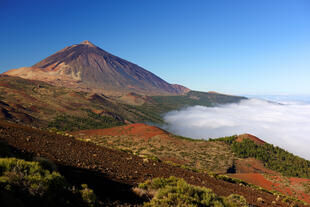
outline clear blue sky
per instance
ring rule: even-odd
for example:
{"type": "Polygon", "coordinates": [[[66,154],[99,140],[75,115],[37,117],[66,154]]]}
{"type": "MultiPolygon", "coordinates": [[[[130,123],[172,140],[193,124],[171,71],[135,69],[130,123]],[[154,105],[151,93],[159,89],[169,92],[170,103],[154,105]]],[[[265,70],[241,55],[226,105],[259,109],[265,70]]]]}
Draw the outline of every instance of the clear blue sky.
{"type": "Polygon", "coordinates": [[[9,69],[32,65],[66,46],[78,43],[86,39],[109,52],[139,65],[161,77],[171,83],[180,83],[192,89],[206,91],[212,90],[226,93],[243,94],[310,94],[310,1],[306,0],[174,0],[108,0],[94,1],[62,0],[0,0],[0,73],[9,69]]]}

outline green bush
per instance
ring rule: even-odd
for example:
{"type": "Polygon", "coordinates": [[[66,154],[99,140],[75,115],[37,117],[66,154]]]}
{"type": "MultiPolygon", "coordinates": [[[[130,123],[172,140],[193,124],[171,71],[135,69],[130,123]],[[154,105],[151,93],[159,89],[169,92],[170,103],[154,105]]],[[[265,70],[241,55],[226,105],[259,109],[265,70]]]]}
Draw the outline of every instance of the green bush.
{"type": "Polygon", "coordinates": [[[224,198],[224,202],[225,206],[236,207],[247,207],[248,205],[245,198],[244,197],[237,194],[232,194],[228,196],[229,197],[224,198]]]}
{"type": "Polygon", "coordinates": [[[21,189],[27,192],[32,195],[42,196],[47,193],[58,190],[67,186],[64,178],[57,172],[50,172],[49,170],[45,169],[37,162],[30,162],[14,158],[0,158],[0,187],[7,190],[12,191],[18,191],[21,189]]]}
{"type": "Polygon", "coordinates": [[[242,196],[233,194],[227,198],[219,197],[210,189],[203,187],[196,186],[186,183],[184,179],[177,178],[172,176],[168,178],[156,178],[152,180],[149,180],[139,185],[139,188],[144,191],[146,195],[153,197],[149,202],[144,203],[144,207],[153,207],[158,206],[167,207],[171,206],[202,207],[212,206],[217,207],[226,207],[247,206],[246,201],[242,196]]]}
{"type": "Polygon", "coordinates": [[[96,202],[97,202],[96,196],[93,191],[92,189],[88,188],[87,184],[83,184],[81,185],[82,189],[80,190],[81,196],[84,202],[88,204],[88,206],[92,207],[95,206],[96,206],[96,202]]]}
{"type": "Polygon", "coordinates": [[[40,162],[31,162],[20,159],[12,158],[0,158],[0,206],[14,206],[18,207],[29,206],[47,206],[51,207],[56,206],[66,206],[70,207],[87,206],[94,207],[98,203],[95,195],[92,189],[91,189],[85,184],[79,189],[69,185],[66,181],[65,178],[55,171],[48,170],[57,168],[51,161],[41,158],[36,160],[40,162]]]}

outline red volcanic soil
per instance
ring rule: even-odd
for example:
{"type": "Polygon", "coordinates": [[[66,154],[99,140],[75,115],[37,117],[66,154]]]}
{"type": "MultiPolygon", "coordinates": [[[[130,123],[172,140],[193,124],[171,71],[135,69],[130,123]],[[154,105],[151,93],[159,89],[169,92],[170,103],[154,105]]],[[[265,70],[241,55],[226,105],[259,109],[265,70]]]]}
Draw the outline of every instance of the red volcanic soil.
{"type": "Polygon", "coordinates": [[[305,189],[305,185],[306,185],[310,186],[310,179],[302,178],[289,178],[278,175],[269,175],[257,173],[239,173],[237,174],[230,174],[230,176],[238,178],[247,182],[261,187],[271,191],[274,190],[283,193],[283,194],[295,197],[308,203],[310,203],[310,195],[307,189],[305,189]]]}
{"type": "Polygon", "coordinates": [[[259,145],[263,145],[267,142],[265,142],[257,137],[250,134],[241,134],[240,136],[239,134],[236,140],[237,142],[241,142],[245,139],[248,139],[253,141],[257,144],[259,145]]]}
{"type": "Polygon", "coordinates": [[[310,179],[303,178],[299,178],[291,177],[290,179],[289,177],[289,182],[290,182],[292,186],[297,186],[294,188],[295,192],[299,193],[299,199],[306,201],[308,203],[310,203],[310,193],[306,191],[309,191],[310,187],[310,179]],[[309,188],[304,191],[305,192],[297,191],[301,188],[299,187],[302,186],[304,187],[306,184],[308,187],[309,188]]]}
{"type": "Polygon", "coordinates": [[[230,176],[238,178],[252,184],[263,187],[264,188],[270,190],[272,190],[273,183],[272,182],[267,180],[262,174],[256,173],[241,173],[237,174],[231,174],[230,176]]]}
{"type": "Polygon", "coordinates": [[[157,127],[151,126],[141,123],[134,123],[136,124],[131,124],[123,126],[116,127],[105,129],[87,130],[83,130],[75,132],[70,133],[74,135],[97,136],[120,136],[124,135],[131,136],[136,136],[138,137],[147,139],[158,135],[168,135],[169,133],[157,127]]]}
{"type": "Polygon", "coordinates": [[[262,162],[254,158],[247,158],[243,159],[238,159],[235,164],[236,166],[236,173],[264,173],[273,175],[277,175],[280,173],[278,173],[267,168],[266,168],[262,162]]]}
{"type": "Polygon", "coordinates": [[[280,201],[272,204],[276,197],[269,193],[248,187],[216,179],[205,173],[196,172],[163,163],[150,160],[146,162],[140,157],[120,151],[114,150],[87,142],[77,140],[71,137],[59,135],[53,133],[11,123],[0,121],[0,141],[5,143],[19,152],[47,158],[56,163],[60,168],[61,173],[67,178],[69,182],[78,185],[83,183],[87,183],[89,187],[93,189],[99,199],[105,201],[104,206],[142,206],[143,201],[133,194],[131,189],[139,183],[148,179],[156,177],[165,177],[174,176],[183,178],[189,183],[210,188],[217,194],[221,196],[227,196],[233,193],[243,195],[251,206],[267,207],[274,206],[283,206],[288,207],[289,205],[280,201]],[[265,201],[261,203],[256,199],[260,197],[265,201]]]}

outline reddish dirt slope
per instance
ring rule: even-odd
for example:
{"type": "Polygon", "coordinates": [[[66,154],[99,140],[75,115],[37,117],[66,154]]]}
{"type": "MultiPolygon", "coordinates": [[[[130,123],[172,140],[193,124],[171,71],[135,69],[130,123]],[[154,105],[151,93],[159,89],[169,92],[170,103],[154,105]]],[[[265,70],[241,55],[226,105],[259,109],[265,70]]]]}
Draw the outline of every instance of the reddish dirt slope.
{"type": "MultiPolygon", "coordinates": [[[[58,135],[35,129],[4,122],[0,122],[0,140],[21,151],[32,153],[37,156],[42,156],[52,160],[57,164],[74,170],[70,171],[75,173],[75,178],[83,182],[91,180],[93,184],[89,187],[93,187],[101,199],[105,197],[109,191],[113,191],[113,196],[117,195],[117,199],[122,200],[125,196],[131,192],[126,186],[133,186],[149,178],[174,176],[183,178],[188,182],[192,184],[203,186],[213,189],[216,194],[226,196],[235,193],[243,195],[249,203],[255,206],[288,206],[288,204],[280,202],[272,203],[276,198],[274,195],[244,186],[227,182],[213,178],[203,173],[199,173],[158,162],[150,160],[146,162],[141,158],[127,153],[98,146],[94,144],[77,140],[69,137],[58,135]],[[100,182],[104,178],[110,180],[109,184],[100,182]],[[257,197],[263,198],[264,202],[258,202],[257,197]],[[87,176],[76,172],[88,172],[87,176]],[[119,183],[116,187],[110,183],[119,183]]],[[[68,177],[72,176],[71,172],[68,177]]]]}
{"type": "Polygon", "coordinates": [[[97,136],[106,136],[104,135],[111,136],[122,136],[120,135],[135,136],[146,139],[159,135],[168,135],[169,133],[157,127],[151,126],[141,123],[137,123],[133,124],[129,124],[129,125],[110,128],[104,129],[88,130],[84,130],[76,132],[72,132],[73,135],[97,136]]]}
{"type": "Polygon", "coordinates": [[[240,174],[235,174],[229,175],[243,180],[247,182],[264,188],[272,191],[273,190],[280,192],[287,195],[295,197],[308,203],[310,203],[310,195],[309,191],[310,187],[310,179],[300,178],[290,178],[279,175],[272,175],[256,173],[238,173],[240,174]]]}
{"type": "Polygon", "coordinates": [[[245,158],[241,159],[237,159],[235,164],[236,166],[236,173],[264,173],[273,175],[277,175],[280,173],[278,173],[267,168],[266,168],[262,162],[254,158],[245,158]]]}
{"type": "Polygon", "coordinates": [[[257,137],[250,134],[241,134],[240,136],[239,134],[236,141],[238,142],[242,142],[244,139],[248,139],[254,141],[256,144],[261,145],[265,144],[267,142],[265,142],[257,137]]]}
{"type": "Polygon", "coordinates": [[[255,185],[260,186],[266,189],[271,190],[272,190],[272,186],[273,184],[272,182],[267,180],[262,174],[256,173],[243,173],[239,174],[234,174],[230,176],[238,178],[255,185]]]}

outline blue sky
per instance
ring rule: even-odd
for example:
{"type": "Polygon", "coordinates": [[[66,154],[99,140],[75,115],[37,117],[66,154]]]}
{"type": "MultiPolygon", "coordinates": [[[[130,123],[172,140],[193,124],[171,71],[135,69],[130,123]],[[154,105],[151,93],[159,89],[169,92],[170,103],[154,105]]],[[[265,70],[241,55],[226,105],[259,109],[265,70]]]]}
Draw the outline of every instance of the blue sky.
{"type": "Polygon", "coordinates": [[[310,1],[304,0],[151,0],[104,0],[100,1],[58,0],[0,0],[0,73],[9,69],[32,65],[44,58],[67,46],[78,43],[87,39],[103,49],[111,53],[135,63],[154,73],[171,83],[178,83],[195,90],[208,91],[215,91],[234,94],[290,94],[297,95],[310,93],[310,1]]]}

